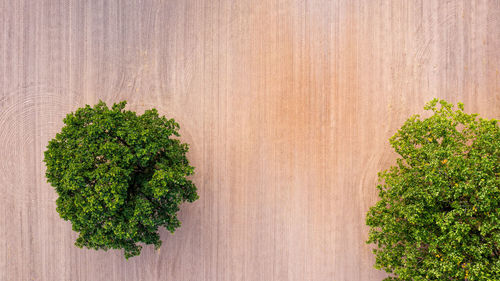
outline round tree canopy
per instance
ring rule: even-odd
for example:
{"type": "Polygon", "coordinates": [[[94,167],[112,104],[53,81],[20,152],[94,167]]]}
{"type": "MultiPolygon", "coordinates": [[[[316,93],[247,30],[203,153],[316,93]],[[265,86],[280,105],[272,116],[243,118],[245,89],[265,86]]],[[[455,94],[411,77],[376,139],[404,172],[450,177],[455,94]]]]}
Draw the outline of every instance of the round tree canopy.
{"type": "Polygon", "coordinates": [[[44,158],[47,167],[46,176],[48,181],[55,189],[59,196],[57,200],[57,211],[63,219],[71,221],[73,230],[80,233],[74,245],[95,249],[123,249],[126,258],[140,254],[141,246],[137,243],[152,244],[158,249],[161,244],[158,228],[162,225],[171,232],[181,225],[177,215],[180,204],[185,201],[192,202],[198,198],[195,185],[187,177],[193,173],[194,168],[190,166],[186,156],[188,145],[172,137],[179,137],[179,126],[174,120],[159,116],[156,109],[147,110],[141,115],[125,110],[126,101],[114,104],[110,110],[103,101],[93,107],[87,106],[67,115],[64,120],[65,126],[49,143],[44,158]]]}
{"type": "Polygon", "coordinates": [[[385,280],[500,280],[500,133],[498,121],[478,118],[477,114],[467,114],[463,112],[463,104],[458,103],[458,110],[453,110],[454,106],[444,101],[435,99],[426,105],[424,109],[433,111],[432,117],[424,119],[417,115],[410,118],[389,141],[400,156],[396,165],[378,175],[382,183],[378,186],[380,200],[368,211],[366,223],[370,227],[368,243],[374,243],[377,247],[374,251],[376,258],[375,267],[393,274],[385,280]]]}

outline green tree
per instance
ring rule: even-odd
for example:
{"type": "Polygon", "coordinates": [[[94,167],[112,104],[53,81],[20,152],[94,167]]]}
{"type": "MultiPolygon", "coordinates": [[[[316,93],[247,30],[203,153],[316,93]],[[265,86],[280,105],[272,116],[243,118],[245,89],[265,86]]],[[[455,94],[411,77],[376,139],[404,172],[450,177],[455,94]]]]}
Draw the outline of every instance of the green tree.
{"type": "Polygon", "coordinates": [[[46,176],[48,181],[55,189],[59,196],[57,200],[57,211],[63,219],[71,221],[73,230],[80,233],[74,245],[98,250],[123,249],[126,258],[140,254],[141,246],[137,243],[153,244],[157,250],[161,245],[158,227],[163,226],[173,233],[180,223],[177,217],[179,206],[183,201],[194,202],[198,197],[195,186],[187,177],[193,173],[194,168],[190,166],[186,157],[188,145],[172,137],[179,137],[179,126],[174,120],[159,116],[156,109],[147,110],[141,115],[125,110],[126,101],[114,104],[110,110],[103,101],[93,107],[87,106],[67,115],[64,120],[65,126],[49,143],[44,158],[47,167],[46,176]]]}
{"type": "Polygon", "coordinates": [[[409,118],[390,140],[391,145],[401,157],[397,159],[397,165],[378,174],[381,183],[378,187],[380,200],[368,212],[366,222],[370,228],[368,243],[376,244],[374,251],[376,258],[375,267],[393,274],[385,280],[500,280],[500,179],[500,133],[498,121],[479,118],[477,114],[465,114],[463,104],[458,103],[458,109],[454,110],[454,106],[442,100],[433,99],[424,108],[433,112],[431,117],[423,119],[418,115],[409,118]]]}

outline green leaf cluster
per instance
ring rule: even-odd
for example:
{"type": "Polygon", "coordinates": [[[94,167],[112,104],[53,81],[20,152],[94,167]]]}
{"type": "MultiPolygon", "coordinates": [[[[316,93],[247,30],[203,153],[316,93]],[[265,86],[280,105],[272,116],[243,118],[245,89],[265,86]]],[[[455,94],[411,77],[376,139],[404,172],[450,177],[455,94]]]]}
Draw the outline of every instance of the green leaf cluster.
{"type": "Polygon", "coordinates": [[[459,103],[457,109],[446,101],[434,99],[425,106],[426,111],[431,109],[433,116],[423,119],[418,115],[410,117],[390,140],[391,145],[400,156],[396,165],[378,175],[381,183],[378,187],[380,200],[367,212],[366,224],[370,227],[368,243],[375,243],[376,267],[392,274],[387,280],[500,280],[500,133],[498,121],[479,118],[478,114],[465,114],[463,104],[459,103]]]}
{"type": "Polygon", "coordinates": [[[80,233],[74,245],[95,249],[123,249],[126,258],[140,254],[141,246],[137,243],[152,244],[158,249],[161,244],[158,228],[162,225],[172,233],[181,225],[177,215],[181,203],[185,201],[192,202],[198,198],[195,185],[187,177],[193,174],[194,167],[190,166],[187,158],[188,144],[182,143],[174,137],[179,137],[179,126],[174,120],[159,116],[156,109],[147,110],[141,115],[124,109],[127,102],[116,103],[109,109],[105,103],[101,101],[93,107],[88,105],[67,115],[64,120],[65,126],[49,143],[44,158],[47,167],[46,176],[48,181],[55,189],[59,196],[57,200],[57,210],[62,218],[71,222],[73,230],[80,233]]]}

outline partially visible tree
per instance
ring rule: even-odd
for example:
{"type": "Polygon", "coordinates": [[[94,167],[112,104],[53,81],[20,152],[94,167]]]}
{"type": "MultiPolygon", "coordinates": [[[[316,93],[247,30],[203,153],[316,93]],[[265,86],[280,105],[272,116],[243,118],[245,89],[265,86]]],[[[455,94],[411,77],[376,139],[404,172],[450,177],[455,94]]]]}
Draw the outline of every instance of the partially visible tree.
{"type": "Polygon", "coordinates": [[[163,226],[171,232],[181,225],[177,215],[180,204],[185,201],[192,202],[198,198],[195,185],[187,177],[193,173],[194,168],[190,166],[186,154],[189,146],[172,137],[179,137],[179,126],[174,120],[159,116],[156,109],[147,110],[141,115],[125,110],[126,101],[114,104],[110,110],[103,101],[93,107],[87,106],[67,115],[64,120],[65,126],[49,143],[44,158],[47,167],[46,176],[48,181],[58,193],[57,210],[63,219],[71,221],[73,230],[80,233],[74,245],[94,249],[123,249],[126,258],[140,254],[141,246],[137,243],[152,244],[158,249],[161,245],[158,227],[163,226]]]}
{"type": "Polygon", "coordinates": [[[454,106],[442,100],[433,99],[424,109],[433,111],[433,115],[423,120],[417,115],[410,118],[389,141],[400,157],[396,165],[378,175],[382,184],[378,185],[380,201],[368,211],[366,223],[370,227],[368,243],[374,243],[377,247],[374,251],[376,258],[375,267],[393,274],[385,280],[500,280],[500,133],[498,121],[479,118],[477,114],[465,114],[463,104],[458,103],[458,110],[453,110],[454,106]]]}

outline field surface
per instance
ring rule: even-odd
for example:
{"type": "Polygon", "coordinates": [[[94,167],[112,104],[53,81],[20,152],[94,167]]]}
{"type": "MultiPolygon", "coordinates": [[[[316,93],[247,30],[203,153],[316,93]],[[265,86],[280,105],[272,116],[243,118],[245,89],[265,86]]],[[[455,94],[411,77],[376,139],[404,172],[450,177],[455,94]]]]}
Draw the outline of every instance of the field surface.
{"type": "Polygon", "coordinates": [[[382,280],[385,274],[372,268],[374,259],[366,240],[365,212],[376,200],[377,171],[389,167],[396,157],[387,140],[409,115],[422,112],[423,104],[434,97],[465,102],[467,112],[477,112],[488,118],[500,118],[500,1],[375,1],[196,0],[132,1],[0,0],[0,280],[212,280],[216,281],[261,280],[363,281],[382,280]],[[47,142],[61,129],[64,115],[86,104],[94,104],[100,99],[110,103],[127,99],[129,109],[140,111],[153,107],[181,124],[182,140],[191,144],[189,157],[196,170],[194,178],[201,198],[195,203],[183,205],[180,216],[184,225],[173,235],[162,229],[163,247],[158,251],[146,246],[142,255],[126,262],[121,251],[99,252],[73,247],[76,236],[69,223],[60,219],[55,209],[56,192],[45,182],[43,156],[47,142]]]}

